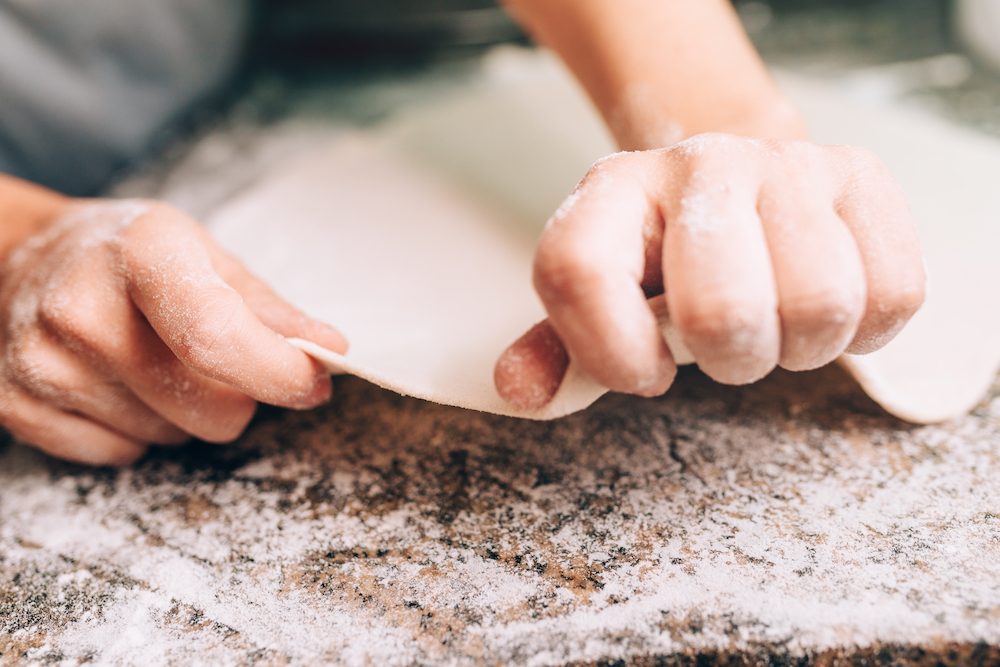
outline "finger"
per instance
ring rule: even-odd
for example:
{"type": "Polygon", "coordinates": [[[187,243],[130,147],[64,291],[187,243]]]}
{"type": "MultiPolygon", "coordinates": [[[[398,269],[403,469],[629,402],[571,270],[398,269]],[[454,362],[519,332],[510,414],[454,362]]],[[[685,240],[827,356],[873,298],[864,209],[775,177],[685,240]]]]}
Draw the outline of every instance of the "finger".
{"type": "Polygon", "coordinates": [[[209,249],[213,264],[224,281],[238,291],[246,304],[264,325],[287,338],[300,338],[311,341],[327,349],[343,354],[347,352],[348,344],[343,335],[332,326],[311,318],[279,297],[268,285],[249,272],[241,263],[230,255],[213,246],[209,249]]]}
{"type": "Polygon", "coordinates": [[[549,314],[551,324],[574,361],[596,381],[611,390],[650,396],[666,392],[677,370],[640,286],[645,273],[646,245],[644,240],[648,230],[661,225],[657,209],[645,187],[650,169],[655,166],[648,155],[629,154],[609,159],[595,166],[580,185],[569,206],[565,205],[549,224],[535,253],[534,285],[549,314]]]}
{"type": "Polygon", "coordinates": [[[866,354],[881,348],[893,338],[919,309],[925,297],[926,277],[919,240],[908,204],[902,191],[884,165],[870,151],[848,147],[830,147],[843,165],[836,210],[851,231],[859,247],[867,283],[867,299],[865,313],[854,338],[846,352],[853,354],[866,354]]]}
{"type": "Polygon", "coordinates": [[[313,407],[326,400],[331,392],[329,376],[304,353],[287,343],[280,335],[263,324],[247,305],[239,293],[221,279],[212,264],[208,249],[215,244],[197,224],[166,209],[155,209],[131,224],[124,232],[123,254],[130,296],[158,335],[178,358],[197,372],[222,382],[260,401],[295,408],[313,407]]]}
{"type": "Polygon", "coordinates": [[[715,380],[729,384],[744,384],[758,380],[771,371],[779,361],[780,329],[776,286],[765,236],[756,210],[757,188],[751,183],[742,182],[738,165],[710,164],[702,166],[712,173],[711,181],[696,170],[686,184],[683,197],[676,201],[669,215],[665,234],[663,263],[668,307],[671,317],[701,369],[715,380]]]}
{"type": "Polygon", "coordinates": [[[190,435],[207,442],[224,443],[233,441],[244,431],[256,412],[257,402],[246,394],[226,384],[200,374],[181,362],[144,320],[134,315],[130,320],[130,334],[118,348],[122,354],[108,356],[107,360],[116,375],[144,402],[166,419],[190,435]],[[129,359],[142,359],[142,365],[124,362],[129,359]]]}
{"type": "Polygon", "coordinates": [[[832,362],[844,351],[854,336],[865,310],[866,290],[864,269],[854,237],[830,205],[832,198],[816,191],[831,186],[829,179],[815,178],[810,183],[801,183],[794,174],[780,173],[763,187],[758,206],[773,263],[778,293],[781,328],[780,366],[789,370],[810,370],[832,362]]]}
{"type": "Polygon", "coordinates": [[[546,320],[534,326],[503,353],[497,362],[494,371],[494,382],[500,396],[513,406],[526,410],[540,408],[550,402],[557,392],[569,365],[568,353],[550,323],[546,320]]]}
{"type": "Polygon", "coordinates": [[[64,412],[13,387],[0,387],[0,420],[5,428],[17,439],[35,446],[54,457],[91,465],[129,465],[143,456],[146,448],[137,442],[87,419],[64,412]]]}
{"type": "Polygon", "coordinates": [[[12,380],[24,391],[67,412],[76,413],[139,443],[179,444],[189,439],[188,435],[152,410],[122,384],[110,380],[78,355],[44,335],[31,337],[18,345],[10,359],[8,369],[12,380]]]}
{"type": "MultiPolygon", "coordinates": [[[[243,431],[256,410],[256,401],[238,390],[200,374],[180,361],[159,337],[125,292],[103,288],[98,267],[77,275],[72,284],[50,292],[41,300],[38,313],[41,325],[69,351],[79,352],[107,378],[115,378],[151,410],[187,434],[211,442],[230,442],[243,431]]],[[[30,336],[21,345],[14,359],[26,385],[66,372],[75,363],[67,359],[41,365],[45,370],[41,373],[36,370],[39,366],[34,360],[43,346],[30,336]]],[[[66,378],[60,386],[74,386],[80,379],[66,378]]],[[[123,410],[123,416],[142,413],[123,410]]]]}
{"type": "Polygon", "coordinates": [[[180,361],[132,305],[127,302],[117,318],[121,335],[114,340],[103,341],[97,352],[112,376],[117,377],[145,404],[166,420],[191,436],[209,442],[220,443],[231,442],[243,432],[255,413],[257,402],[239,390],[200,374],[180,361]]]}

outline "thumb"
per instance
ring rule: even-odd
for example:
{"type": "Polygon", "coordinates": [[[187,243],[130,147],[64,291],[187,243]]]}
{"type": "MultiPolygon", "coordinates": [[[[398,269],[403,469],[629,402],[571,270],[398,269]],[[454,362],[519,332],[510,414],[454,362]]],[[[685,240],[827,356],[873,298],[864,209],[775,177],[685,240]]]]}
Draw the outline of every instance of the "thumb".
{"type": "Polygon", "coordinates": [[[494,372],[494,382],[500,396],[513,406],[523,409],[538,409],[549,403],[557,392],[562,382],[569,364],[569,356],[563,344],[549,322],[545,320],[534,326],[506,350],[497,361],[494,372]]]}

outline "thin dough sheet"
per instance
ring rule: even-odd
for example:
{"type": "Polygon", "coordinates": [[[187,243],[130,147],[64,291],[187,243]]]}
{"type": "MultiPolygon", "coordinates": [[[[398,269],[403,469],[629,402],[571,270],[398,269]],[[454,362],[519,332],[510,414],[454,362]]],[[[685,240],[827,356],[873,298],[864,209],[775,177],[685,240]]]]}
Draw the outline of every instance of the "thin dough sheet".
{"type": "Polygon", "coordinates": [[[528,413],[511,409],[498,397],[492,382],[492,364],[505,347],[545,314],[530,286],[531,246],[503,232],[511,227],[502,217],[473,202],[428,173],[407,163],[385,144],[366,136],[344,135],[245,194],[212,217],[209,226],[215,236],[283,296],[317,318],[335,324],[348,338],[352,346],[345,357],[304,341],[292,341],[336,373],[351,373],[406,395],[477,410],[542,419],[555,417],[584,408],[605,392],[573,368],[557,399],[543,411],[528,413]]]}
{"type": "MultiPolygon", "coordinates": [[[[398,392],[441,403],[517,417],[552,419],[587,407],[606,391],[572,365],[555,401],[541,411],[518,411],[504,403],[493,389],[493,365],[502,350],[545,314],[530,285],[532,246],[544,222],[593,161],[614,150],[599,118],[567,73],[549,56],[503,49],[488,60],[481,80],[447,99],[400,113],[373,130],[338,134],[306,154],[276,166],[269,175],[210,215],[208,225],[214,236],[292,303],[343,331],[352,344],[345,357],[303,341],[292,341],[336,373],[351,373],[398,392]]],[[[923,114],[890,106],[867,107],[851,100],[833,83],[782,74],[779,81],[802,106],[818,141],[870,146],[885,160],[909,196],[919,225],[931,278],[928,304],[896,340],[878,354],[841,360],[875,400],[898,416],[916,422],[935,422],[962,414],[978,402],[1000,366],[1000,261],[1000,144],[923,114]]],[[[667,324],[661,301],[654,301],[670,344],[680,362],[692,361],[667,324]]]]}

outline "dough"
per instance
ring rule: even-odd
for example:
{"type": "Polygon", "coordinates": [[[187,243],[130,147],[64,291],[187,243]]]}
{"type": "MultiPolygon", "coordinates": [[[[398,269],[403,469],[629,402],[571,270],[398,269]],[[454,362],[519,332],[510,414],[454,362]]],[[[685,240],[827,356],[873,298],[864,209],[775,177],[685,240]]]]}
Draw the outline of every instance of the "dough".
{"type": "MultiPolygon", "coordinates": [[[[521,417],[550,419],[583,409],[606,391],[572,365],[555,401],[540,411],[516,411],[501,400],[493,388],[493,365],[502,350],[545,314],[530,285],[531,247],[543,223],[592,162],[614,149],[597,115],[567,73],[548,56],[501,49],[488,61],[482,79],[450,98],[401,113],[369,131],[338,134],[312,152],[275,168],[272,174],[215,212],[207,222],[214,235],[289,301],[344,331],[352,346],[345,357],[304,341],[291,341],[338,373],[349,372],[401,393],[456,406],[521,417]]],[[[780,83],[801,105],[819,142],[866,145],[877,152],[900,181],[914,208],[927,258],[930,283],[928,304],[896,340],[878,354],[841,359],[865,390],[889,411],[913,422],[935,422],[963,414],[978,402],[1000,366],[1000,263],[994,259],[1000,252],[1000,143],[924,114],[890,105],[872,106],[851,99],[837,83],[782,74],[780,83]]],[[[691,360],[664,323],[670,344],[681,362],[691,360]]]]}
{"type": "Polygon", "coordinates": [[[350,373],[404,394],[452,405],[508,415],[543,419],[557,417],[584,408],[606,392],[572,366],[555,400],[541,411],[516,411],[499,398],[493,386],[493,364],[503,350],[545,314],[530,284],[532,245],[506,232],[514,224],[459,193],[427,171],[406,163],[388,142],[357,134],[346,134],[260,184],[213,215],[208,225],[214,235],[284,297],[315,317],[335,324],[352,343],[345,357],[304,341],[291,341],[327,365],[332,373],[350,373]]]}

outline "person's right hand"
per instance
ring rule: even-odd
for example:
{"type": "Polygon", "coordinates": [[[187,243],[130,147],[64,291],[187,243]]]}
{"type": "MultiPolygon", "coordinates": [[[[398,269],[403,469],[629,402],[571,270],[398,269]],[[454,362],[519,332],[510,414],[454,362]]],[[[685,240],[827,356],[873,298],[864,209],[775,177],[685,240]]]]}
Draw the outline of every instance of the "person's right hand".
{"type": "Polygon", "coordinates": [[[305,338],[333,351],[346,351],[346,341],[335,329],[311,319],[282,300],[217,245],[193,219],[164,204],[133,200],[71,203],[62,218],[17,245],[0,272],[0,423],[16,437],[57,457],[93,464],[124,464],[141,457],[147,445],[180,443],[193,436],[213,443],[234,440],[251,420],[257,401],[293,408],[311,408],[328,399],[332,387],[328,376],[317,363],[285,341],[283,336],[305,338]]]}

